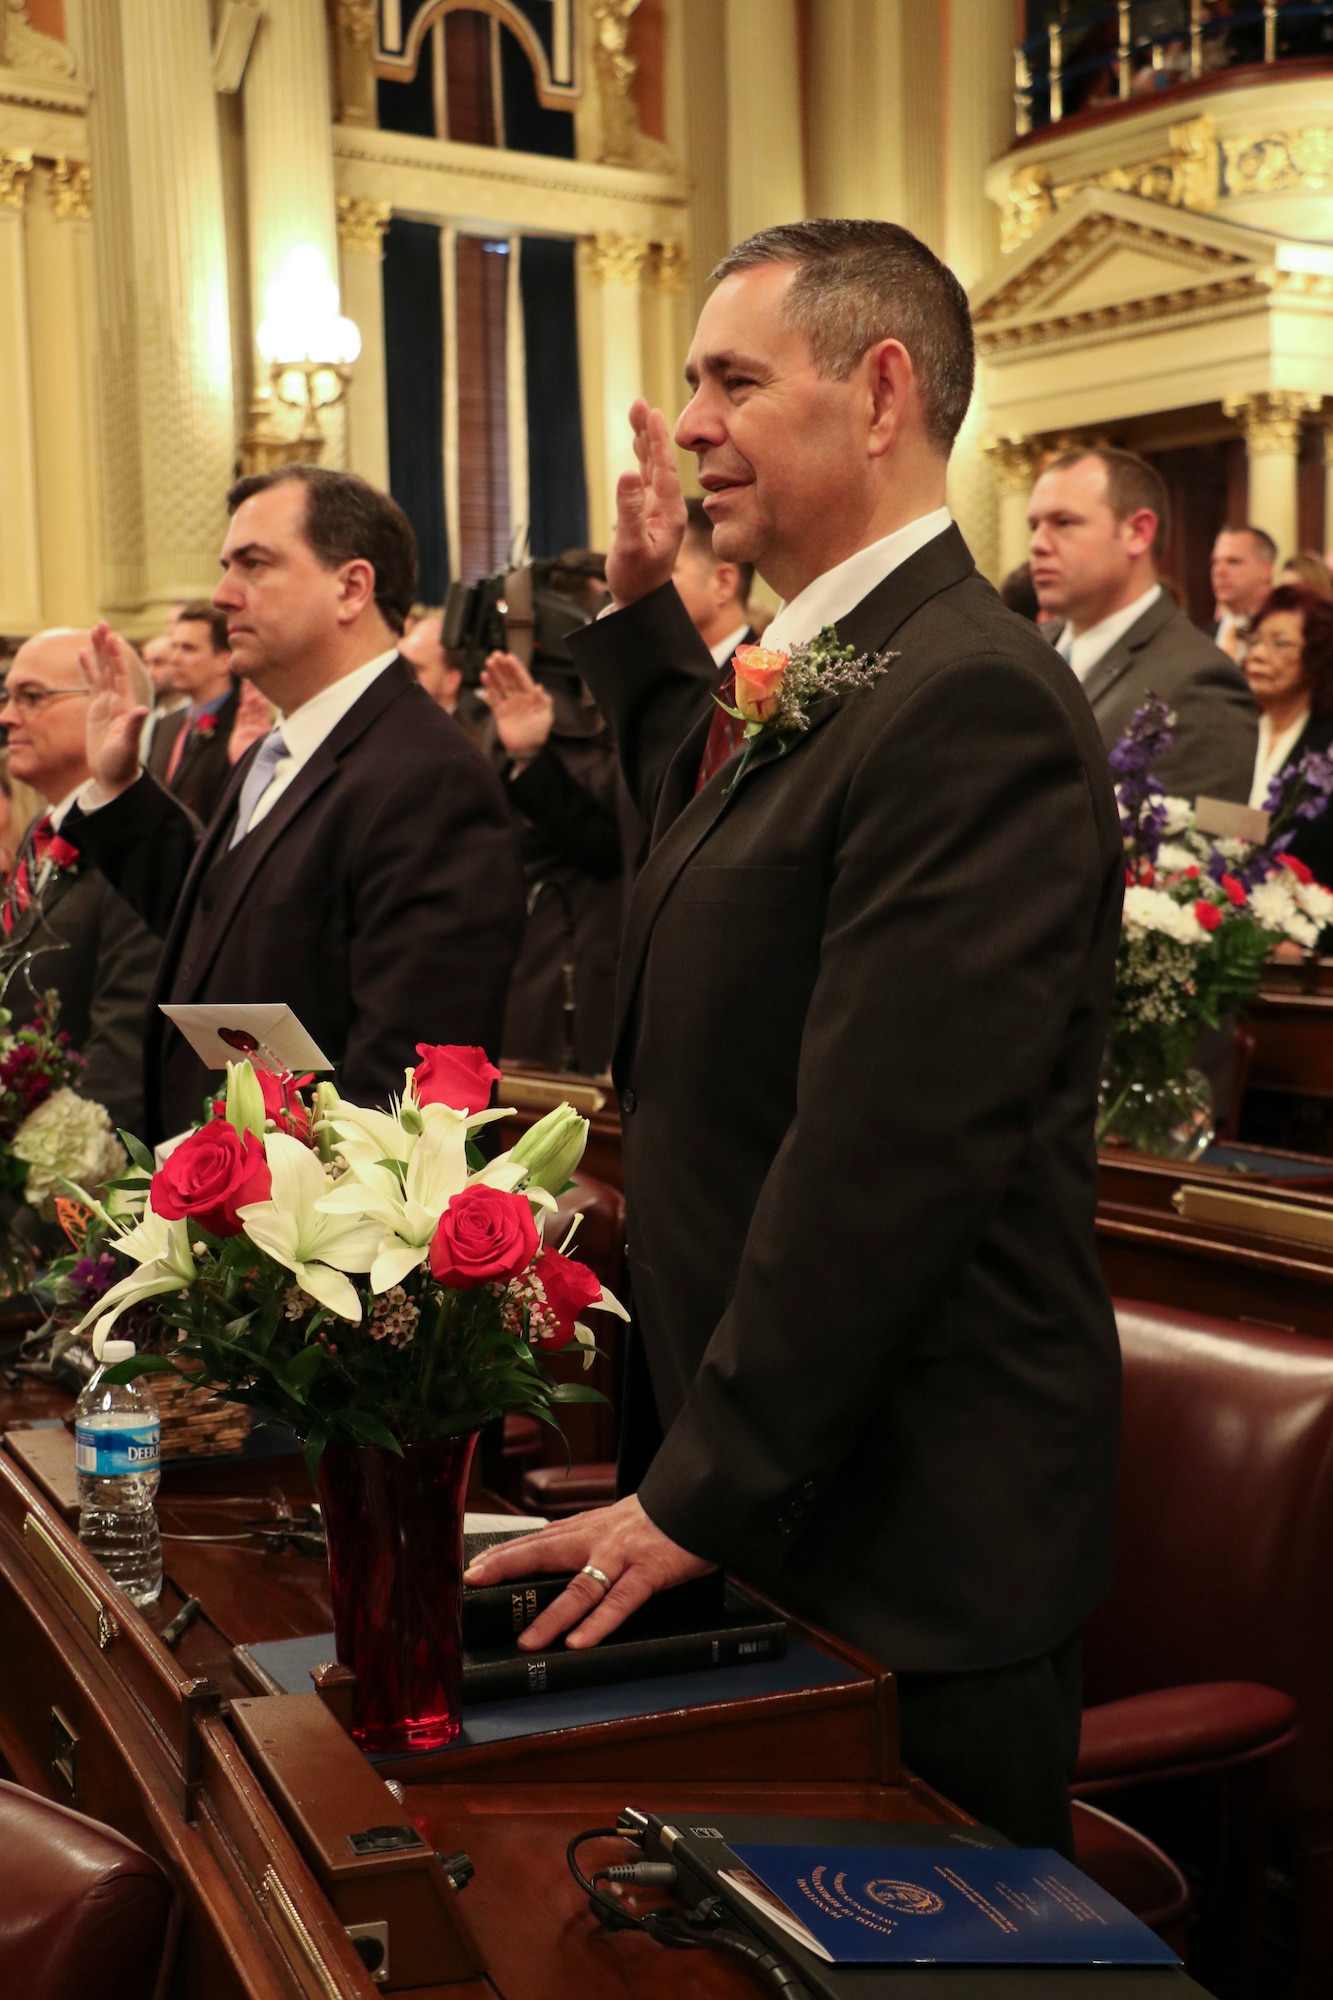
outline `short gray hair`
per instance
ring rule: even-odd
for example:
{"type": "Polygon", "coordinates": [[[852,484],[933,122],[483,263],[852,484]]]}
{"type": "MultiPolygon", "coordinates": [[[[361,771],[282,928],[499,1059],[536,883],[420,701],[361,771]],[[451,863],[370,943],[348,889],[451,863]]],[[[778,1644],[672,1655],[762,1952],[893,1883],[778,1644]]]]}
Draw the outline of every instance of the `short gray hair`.
{"type": "Polygon", "coordinates": [[[785,303],[786,321],[806,335],[821,376],[845,381],[872,344],[891,338],[900,341],[912,359],[929,433],[947,455],[971,401],[975,370],[972,324],[966,294],[954,273],[919,239],[900,225],[878,220],[816,219],[762,230],[733,248],[711,273],[713,282],[769,262],[797,266],[785,303]]]}

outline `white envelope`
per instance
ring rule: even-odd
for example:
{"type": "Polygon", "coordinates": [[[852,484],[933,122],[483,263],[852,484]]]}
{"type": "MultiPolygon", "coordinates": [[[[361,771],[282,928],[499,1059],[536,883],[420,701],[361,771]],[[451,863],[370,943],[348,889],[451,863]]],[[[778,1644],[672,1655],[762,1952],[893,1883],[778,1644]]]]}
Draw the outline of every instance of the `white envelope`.
{"type": "Polygon", "coordinates": [[[278,1073],[331,1070],[334,1066],[285,1003],[211,1004],[162,1004],[160,1011],[178,1027],[202,1062],[209,1068],[222,1069],[230,1062],[248,1058],[256,1068],[278,1073]]]}

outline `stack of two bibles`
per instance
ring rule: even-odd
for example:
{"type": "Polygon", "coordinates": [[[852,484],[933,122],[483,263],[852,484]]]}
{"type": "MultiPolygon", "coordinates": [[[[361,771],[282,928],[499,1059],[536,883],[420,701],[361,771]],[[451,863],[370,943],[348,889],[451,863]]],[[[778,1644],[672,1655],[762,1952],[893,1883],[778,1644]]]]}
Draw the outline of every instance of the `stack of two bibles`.
{"type": "MultiPolygon", "coordinates": [[[[499,1584],[463,1588],[464,1698],[474,1703],[779,1660],[787,1651],[787,1625],[716,1572],[661,1593],[632,1614],[615,1633],[594,1648],[570,1650],[560,1640],[541,1654],[519,1650],[518,1637],[570,1583],[570,1575],[551,1573],[511,1579],[499,1584]]],[[[465,1535],[465,1562],[511,1534],[489,1530],[465,1535]]]]}

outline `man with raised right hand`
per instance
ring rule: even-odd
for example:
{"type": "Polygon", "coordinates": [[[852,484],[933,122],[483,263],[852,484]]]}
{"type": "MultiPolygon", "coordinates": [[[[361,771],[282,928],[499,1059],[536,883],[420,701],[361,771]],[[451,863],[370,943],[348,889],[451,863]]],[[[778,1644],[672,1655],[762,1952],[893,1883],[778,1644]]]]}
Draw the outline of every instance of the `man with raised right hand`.
{"type": "MultiPolygon", "coordinates": [[[[396,645],[415,592],[416,558],[411,528],[395,503],[356,475],[300,465],[238,483],[214,602],[226,615],[232,665],[280,710],[281,721],[240,760],[196,851],[197,823],[138,763],[143,709],[130,683],[124,648],[103,625],[93,632],[87,758],[94,779],[68,817],[66,832],[165,940],[154,1002],[286,1002],[332,1060],[344,1095],[374,1105],[400,1089],[418,1042],[476,1044],[497,1055],[506,993],[525,913],[517,840],[498,782],[485,759],[419,687],[396,645]]],[[[146,1137],[155,1142],[197,1121],[211,1075],[153,1004],[145,1044],[146,1137]]]]}
{"type": "Polygon", "coordinates": [[[785,653],[825,631],[879,664],[868,685],[807,700],[802,728],[727,756],[713,660],[671,582],[686,517],[666,422],[640,402],[631,413],[639,470],[622,478],[607,573],[616,609],[572,642],[654,834],[626,922],[614,1071],[622,1115],[634,1329],[620,1500],[483,1556],[468,1576],[483,1583],[538,1567],[579,1573],[519,1643],[594,1645],[650,1594],[720,1564],[896,1670],[904,1761],[952,1798],[1020,1843],[1071,1848],[1067,1791],[1080,1725],[1079,1629],[1108,1584],[1118,1424],[1119,1343],[1094,1244],[1096,1090],[1113,986],[1124,872],[1117,810],[1100,736],[1075,677],[1033,626],[1005,609],[981,577],[945,506],[947,457],[971,395],[974,350],[965,294],[924,244],[889,222],[812,221],[762,232],[724,258],[696,329],[676,443],[695,452],[719,556],[753,564],[784,600],[764,644],[785,653]]]}

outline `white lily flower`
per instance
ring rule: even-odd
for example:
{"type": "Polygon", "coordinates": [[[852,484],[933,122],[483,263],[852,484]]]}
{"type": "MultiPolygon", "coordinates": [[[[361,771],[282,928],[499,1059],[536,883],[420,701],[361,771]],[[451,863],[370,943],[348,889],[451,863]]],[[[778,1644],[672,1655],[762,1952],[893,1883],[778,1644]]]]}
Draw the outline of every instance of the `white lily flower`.
{"type": "Polygon", "coordinates": [[[100,1362],[103,1344],[118,1316],[131,1306],[147,1298],[181,1290],[193,1284],[196,1273],[188,1219],[168,1220],[159,1216],[150,1207],[139,1224],[116,1238],[113,1247],[134,1259],[139,1268],[110,1287],[74,1330],[77,1335],[94,1321],[93,1352],[100,1362]]]}
{"type": "Polygon", "coordinates": [[[249,1239],[293,1273],[301,1288],[340,1317],[357,1323],[361,1318],[360,1298],[343,1272],[369,1272],[383,1229],[361,1206],[355,1215],[328,1213],[319,1206],[330,1191],[330,1181],[317,1156],[292,1136],[274,1131],[265,1138],[265,1150],[272,1177],[272,1198],[237,1210],[249,1239]]]}

